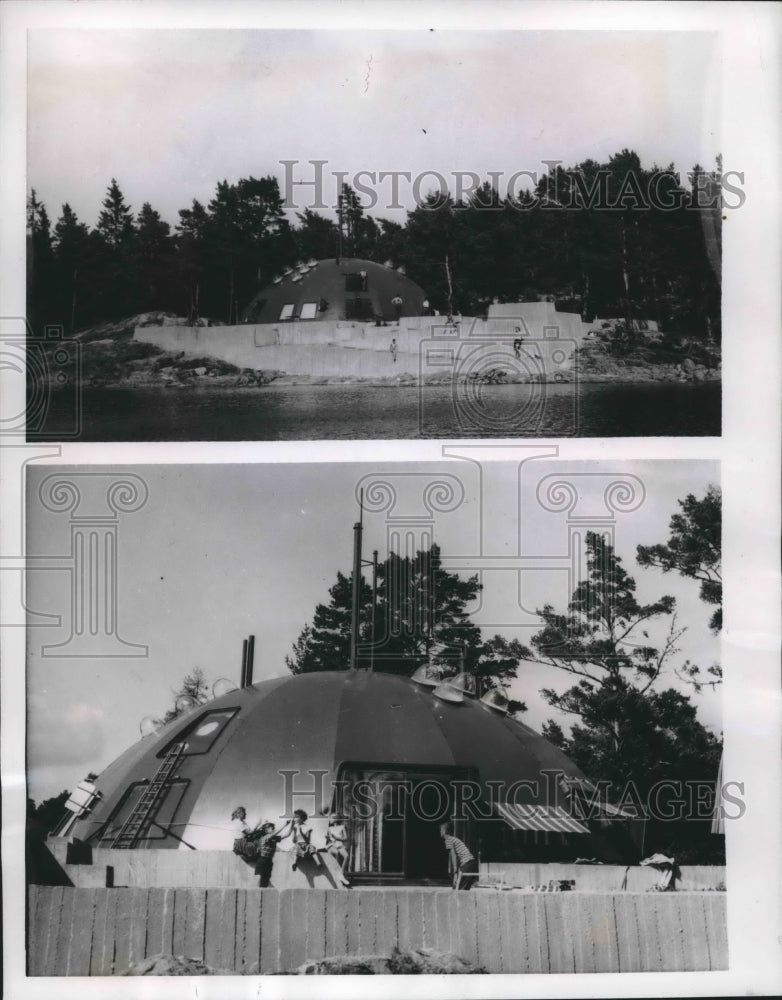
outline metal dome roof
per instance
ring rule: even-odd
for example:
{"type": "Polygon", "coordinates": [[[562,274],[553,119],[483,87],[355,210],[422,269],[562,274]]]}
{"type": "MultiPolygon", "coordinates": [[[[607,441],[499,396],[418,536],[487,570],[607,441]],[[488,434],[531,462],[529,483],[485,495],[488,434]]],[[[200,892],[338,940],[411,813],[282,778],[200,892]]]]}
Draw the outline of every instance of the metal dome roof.
{"type": "MultiPolygon", "coordinates": [[[[569,777],[584,777],[566,756],[532,729],[468,697],[460,704],[444,702],[406,677],[362,671],[319,672],[268,680],[229,693],[198,708],[138,742],[104,770],[95,783],[102,797],[90,814],[78,820],[72,834],[97,843],[106,836],[107,824],[133,785],[152,779],[172,745],[186,739],[190,748],[177,765],[178,786],[164,823],[195,847],[230,847],[230,814],[239,803],[246,807],[249,819],[276,819],[286,812],[283,771],[299,771],[293,787],[314,793],[295,801],[311,815],[322,814],[331,802],[331,782],[337,779],[341,765],[465,767],[485,789],[489,780],[509,785],[520,780],[538,780],[543,769],[559,770],[569,777]],[[322,787],[308,774],[313,771],[324,772],[322,787]]],[[[177,847],[179,843],[161,834],[140,846],[177,847]]],[[[543,789],[539,798],[523,791],[515,801],[542,802],[543,789]]],[[[557,805],[566,805],[566,796],[557,789],[557,805]]]]}
{"type": "Polygon", "coordinates": [[[263,324],[299,320],[372,320],[376,317],[391,321],[397,314],[392,300],[397,297],[402,299],[401,316],[421,316],[426,294],[417,284],[395,269],[369,260],[354,258],[342,258],[317,261],[291,269],[259,292],[245,311],[244,318],[249,322],[263,324]]]}

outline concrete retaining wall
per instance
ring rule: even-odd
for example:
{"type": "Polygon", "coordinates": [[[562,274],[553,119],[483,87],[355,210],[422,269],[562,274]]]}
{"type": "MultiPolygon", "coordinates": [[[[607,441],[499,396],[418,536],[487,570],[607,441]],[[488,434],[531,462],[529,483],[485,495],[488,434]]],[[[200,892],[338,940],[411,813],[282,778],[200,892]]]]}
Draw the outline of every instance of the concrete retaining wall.
{"type": "Polygon", "coordinates": [[[532,324],[521,360],[515,358],[512,345],[518,321],[503,318],[485,321],[462,318],[458,333],[444,327],[442,318],[405,317],[396,325],[379,328],[371,324],[330,321],[268,325],[247,325],[216,327],[148,326],[135,328],[134,338],[173,353],[183,352],[190,357],[212,356],[244,368],[284,371],[289,374],[323,376],[382,377],[404,374],[429,377],[484,371],[492,367],[507,367],[523,376],[546,377],[570,366],[570,357],[587,329],[578,316],[554,313],[551,309],[550,326],[532,324]],[[397,341],[397,360],[392,358],[389,348],[392,338],[397,341]]]}
{"type": "Polygon", "coordinates": [[[87,889],[33,886],[29,895],[28,975],[35,976],[103,976],[120,974],[143,958],[164,953],[201,959],[214,969],[241,975],[291,970],[306,961],[328,956],[387,954],[394,948],[428,947],[458,955],[495,973],[534,973],[726,970],[727,966],[726,902],[724,893],[531,894],[485,890],[461,893],[444,890],[355,890],[345,893],[318,890],[166,889],[87,889]]]}
{"type": "MultiPolygon", "coordinates": [[[[92,888],[100,887],[179,888],[259,888],[259,878],[254,872],[253,867],[229,851],[138,850],[134,851],[105,848],[92,849],[92,862],[81,864],[65,863],[61,866],[74,886],[92,888]]],[[[277,889],[302,888],[341,889],[338,862],[330,855],[322,854],[318,866],[307,858],[299,864],[296,871],[292,870],[292,852],[277,851],[273,866],[271,886],[277,889]]]]}
{"type": "MultiPolygon", "coordinates": [[[[88,848],[82,864],[68,863],[66,842],[51,838],[47,843],[75,887],[139,887],[258,888],[258,879],[251,866],[229,851],[147,850],[131,851],[106,848],[88,848]],[[111,882],[106,881],[108,869],[111,873],[111,882]]],[[[518,887],[544,885],[553,880],[575,880],[575,890],[581,892],[646,892],[660,880],[660,873],[650,868],[635,866],[492,862],[480,864],[481,881],[489,884],[501,882],[506,886],[518,887]]],[[[278,850],[273,867],[272,887],[278,889],[301,888],[335,889],[339,880],[336,861],[330,855],[322,854],[322,868],[306,862],[295,872],[291,871],[292,854],[278,850]]],[[[724,866],[682,866],[678,888],[682,890],[715,890],[725,886],[726,870],[724,866]]]]}

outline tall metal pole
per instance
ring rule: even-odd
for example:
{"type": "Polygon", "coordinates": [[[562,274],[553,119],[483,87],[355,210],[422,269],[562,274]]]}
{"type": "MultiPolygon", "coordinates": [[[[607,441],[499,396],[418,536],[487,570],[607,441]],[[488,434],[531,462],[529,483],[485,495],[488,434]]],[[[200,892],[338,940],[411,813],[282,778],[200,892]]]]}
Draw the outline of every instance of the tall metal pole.
{"type": "Polygon", "coordinates": [[[360,494],[360,520],[354,524],[354,550],[352,588],[352,602],[350,652],[350,670],[357,670],[357,650],[359,635],[360,613],[360,597],[362,558],[363,506],[363,489],[360,494]]]}
{"type": "Polygon", "coordinates": [[[453,293],[448,254],[445,258],[445,266],[448,288],[448,318],[449,322],[452,322],[453,316],[453,312],[452,293],[453,293]]]}
{"type": "Polygon", "coordinates": [[[240,686],[243,689],[246,685],[247,658],[248,646],[248,639],[243,640],[240,686]]]}
{"type": "Polygon", "coordinates": [[[372,585],[371,626],[370,668],[370,672],[374,670],[375,623],[376,602],[378,571],[378,551],[374,549],[372,564],[372,585]]]}

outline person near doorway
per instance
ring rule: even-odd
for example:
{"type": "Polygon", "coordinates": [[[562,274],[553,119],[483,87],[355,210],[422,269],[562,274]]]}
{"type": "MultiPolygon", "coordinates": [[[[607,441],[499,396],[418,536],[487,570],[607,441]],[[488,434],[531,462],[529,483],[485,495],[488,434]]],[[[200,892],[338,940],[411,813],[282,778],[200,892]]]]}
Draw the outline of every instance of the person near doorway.
{"type": "Polygon", "coordinates": [[[335,815],[330,818],[326,836],[326,851],[334,857],[339,864],[343,885],[350,885],[344,872],[348,859],[348,836],[346,826],[340,816],[335,815]]]}
{"type": "Polygon", "coordinates": [[[478,881],[479,873],[478,862],[463,841],[454,836],[453,824],[449,822],[441,824],[440,833],[446,849],[449,853],[449,868],[453,876],[453,889],[468,890],[478,881]]]}
{"type": "Polygon", "coordinates": [[[398,350],[396,341],[394,337],[391,342],[389,348],[392,358],[393,362],[396,363],[397,359],[397,352],[398,350]]]}
{"type": "Polygon", "coordinates": [[[402,313],[403,299],[398,295],[391,299],[391,304],[393,305],[395,314],[395,320],[398,322],[401,318],[402,313]]]}

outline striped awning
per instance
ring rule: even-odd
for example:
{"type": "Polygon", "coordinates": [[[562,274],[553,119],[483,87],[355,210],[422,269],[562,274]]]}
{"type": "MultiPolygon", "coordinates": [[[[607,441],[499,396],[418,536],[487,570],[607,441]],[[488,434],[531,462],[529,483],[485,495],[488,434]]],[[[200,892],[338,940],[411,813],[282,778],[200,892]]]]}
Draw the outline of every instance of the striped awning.
{"type": "Polygon", "coordinates": [[[499,802],[496,806],[498,812],[507,823],[515,829],[526,831],[540,831],[575,834],[589,834],[588,828],[569,815],[562,808],[554,806],[520,805],[499,802]]]}

